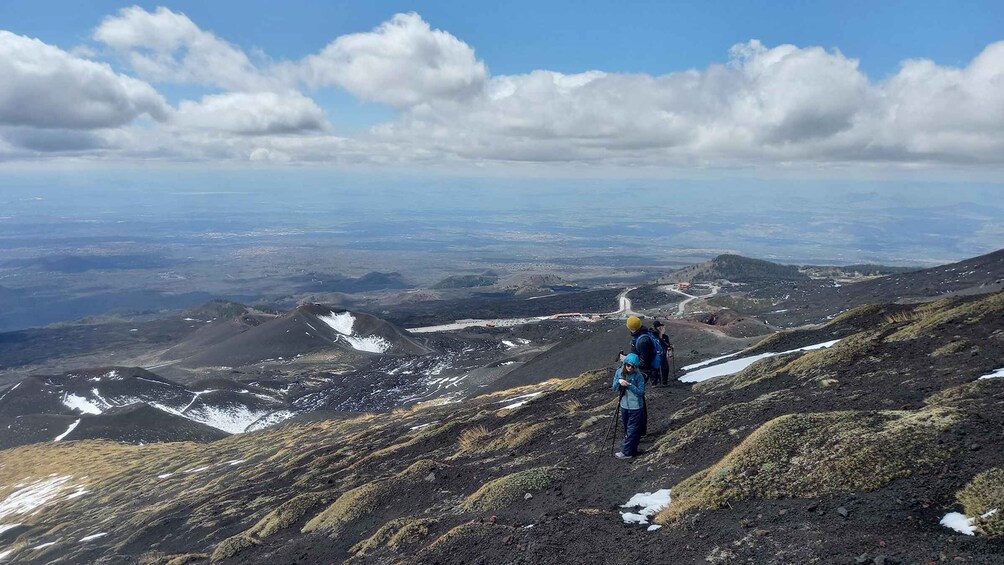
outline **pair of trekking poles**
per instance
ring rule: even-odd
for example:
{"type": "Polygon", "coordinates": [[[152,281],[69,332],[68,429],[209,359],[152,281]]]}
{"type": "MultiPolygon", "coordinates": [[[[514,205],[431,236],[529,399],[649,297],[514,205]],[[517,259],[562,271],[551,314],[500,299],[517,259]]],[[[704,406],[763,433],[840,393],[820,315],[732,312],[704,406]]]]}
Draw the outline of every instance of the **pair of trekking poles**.
{"type": "MultiPolygon", "coordinates": [[[[627,387],[621,386],[620,389],[620,394],[614,408],[613,418],[611,424],[607,426],[602,445],[605,445],[612,432],[613,436],[611,442],[611,449],[610,453],[613,454],[616,448],[617,430],[619,426],[620,414],[620,406],[627,387]]],[[[601,449],[597,458],[597,464],[602,457],[605,451],[601,449]]]]}

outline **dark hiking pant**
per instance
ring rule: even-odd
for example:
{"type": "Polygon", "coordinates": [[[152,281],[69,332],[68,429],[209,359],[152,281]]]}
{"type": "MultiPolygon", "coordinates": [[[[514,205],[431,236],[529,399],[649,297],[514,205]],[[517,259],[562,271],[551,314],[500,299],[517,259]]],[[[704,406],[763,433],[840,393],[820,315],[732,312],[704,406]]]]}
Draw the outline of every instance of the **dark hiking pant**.
{"type": "Polygon", "coordinates": [[[643,415],[643,409],[636,409],[632,410],[621,408],[620,413],[623,424],[625,430],[625,434],[621,450],[624,455],[633,456],[637,454],[638,446],[641,436],[641,430],[643,415]]]}

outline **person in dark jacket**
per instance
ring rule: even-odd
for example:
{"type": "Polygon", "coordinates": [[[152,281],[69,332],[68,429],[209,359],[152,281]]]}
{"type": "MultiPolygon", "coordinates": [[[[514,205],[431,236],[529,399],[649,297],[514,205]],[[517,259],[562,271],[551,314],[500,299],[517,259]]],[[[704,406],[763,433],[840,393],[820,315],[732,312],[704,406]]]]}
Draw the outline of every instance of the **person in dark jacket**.
{"type": "Polygon", "coordinates": [[[674,353],[673,347],[668,337],[665,332],[666,328],[662,321],[656,320],[653,324],[654,330],[658,336],[665,352],[665,358],[661,365],[661,372],[660,379],[656,381],[657,385],[665,386],[669,384],[671,376],[675,378],[675,375],[670,375],[670,365],[672,364],[674,353]]]}
{"type": "Polygon", "coordinates": [[[620,416],[625,430],[625,434],[621,451],[614,455],[619,459],[629,459],[638,454],[638,446],[642,433],[645,380],[639,368],[640,360],[636,354],[632,353],[625,356],[622,366],[615,373],[612,385],[612,390],[621,392],[620,401],[620,416]]]}
{"type": "MultiPolygon", "coordinates": [[[[639,317],[632,315],[626,320],[626,325],[631,334],[631,353],[638,356],[640,365],[637,366],[647,384],[655,379],[658,370],[654,366],[654,360],[656,353],[655,347],[651,340],[651,336],[639,317]]],[[[642,417],[641,436],[647,435],[647,406],[643,395],[642,400],[642,417]]]]}

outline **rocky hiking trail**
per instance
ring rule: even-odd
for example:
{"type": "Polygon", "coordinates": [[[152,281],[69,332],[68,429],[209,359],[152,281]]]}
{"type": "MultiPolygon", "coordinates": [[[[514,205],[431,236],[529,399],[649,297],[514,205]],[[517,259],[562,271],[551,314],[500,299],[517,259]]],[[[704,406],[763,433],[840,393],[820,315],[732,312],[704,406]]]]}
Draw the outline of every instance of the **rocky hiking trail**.
{"type": "MultiPolygon", "coordinates": [[[[692,385],[681,383],[649,389],[650,422],[643,455],[629,461],[613,460],[603,439],[617,400],[609,388],[612,366],[484,395],[463,402],[292,423],[205,444],[186,442],[133,446],[104,441],[63,441],[5,450],[0,476],[0,550],[17,563],[425,563],[943,563],[1000,563],[1004,558],[1004,517],[991,509],[1004,507],[1004,378],[983,378],[1004,366],[1004,292],[916,305],[866,306],[849,311],[825,325],[771,335],[741,354],[785,351],[839,339],[829,348],[768,357],[736,373],[692,385]],[[672,489],[672,501],[642,524],[625,523],[623,505],[636,494],[672,489]],[[964,535],[939,523],[951,511],[977,518],[977,535],[964,535]],[[15,494],[31,503],[7,504],[15,494]]],[[[680,338],[678,352],[692,345],[680,338]]]]}

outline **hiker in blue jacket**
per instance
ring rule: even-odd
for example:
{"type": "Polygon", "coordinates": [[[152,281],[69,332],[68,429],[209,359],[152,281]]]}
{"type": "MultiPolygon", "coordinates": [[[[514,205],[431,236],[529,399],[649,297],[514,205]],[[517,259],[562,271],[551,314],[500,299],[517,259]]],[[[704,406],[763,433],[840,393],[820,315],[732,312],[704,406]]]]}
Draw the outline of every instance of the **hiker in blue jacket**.
{"type": "Polygon", "coordinates": [[[614,455],[619,459],[629,459],[637,454],[642,431],[645,383],[645,379],[640,369],[640,360],[637,354],[632,353],[625,356],[622,366],[616,371],[612,384],[612,390],[620,392],[620,416],[625,430],[625,434],[621,451],[614,455]]]}

